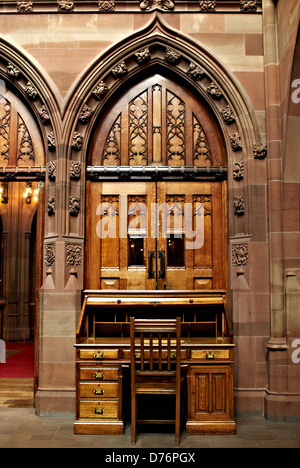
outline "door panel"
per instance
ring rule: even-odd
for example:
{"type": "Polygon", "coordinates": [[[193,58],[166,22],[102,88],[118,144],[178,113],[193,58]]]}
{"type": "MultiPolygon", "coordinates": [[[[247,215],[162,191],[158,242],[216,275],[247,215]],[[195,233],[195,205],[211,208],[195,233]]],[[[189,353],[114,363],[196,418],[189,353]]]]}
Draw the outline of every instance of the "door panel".
{"type": "Polygon", "coordinates": [[[165,253],[165,273],[163,278],[158,277],[158,289],[205,289],[220,289],[226,286],[223,281],[223,270],[225,257],[222,246],[223,238],[222,220],[224,215],[222,211],[222,184],[207,182],[197,183],[175,182],[158,182],[157,196],[159,215],[159,233],[157,245],[158,252],[165,253]],[[215,255],[219,257],[215,261],[215,255]]]}
{"type": "Polygon", "coordinates": [[[156,251],[156,240],[147,234],[151,231],[151,207],[156,201],[156,184],[149,182],[140,182],[136,183],[89,183],[88,192],[90,219],[90,241],[89,246],[87,280],[91,289],[156,289],[156,275],[149,275],[149,270],[156,272],[156,256],[149,253],[156,251]]]}
{"type": "Polygon", "coordinates": [[[88,265],[90,289],[171,289],[175,290],[212,289],[222,289],[226,287],[224,281],[226,265],[223,242],[223,227],[222,184],[211,182],[194,183],[176,182],[150,182],[112,183],[89,183],[90,239],[91,237],[88,265]]]}

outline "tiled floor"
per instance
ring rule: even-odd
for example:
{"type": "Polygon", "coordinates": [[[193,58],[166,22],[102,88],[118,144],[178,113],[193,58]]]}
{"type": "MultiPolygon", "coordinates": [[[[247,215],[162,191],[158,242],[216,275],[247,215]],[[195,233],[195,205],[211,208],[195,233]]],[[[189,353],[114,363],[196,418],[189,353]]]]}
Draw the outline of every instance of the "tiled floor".
{"type": "MultiPolygon", "coordinates": [[[[33,408],[14,408],[0,407],[0,448],[101,448],[112,449],[131,448],[130,437],[130,426],[127,425],[124,436],[101,436],[73,435],[73,418],[69,416],[61,417],[48,417],[44,418],[36,416],[33,408]]],[[[193,436],[182,434],[180,449],[191,448],[300,448],[300,423],[291,423],[271,422],[259,417],[251,418],[237,418],[237,434],[224,436],[193,436]]],[[[138,437],[136,448],[165,448],[174,449],[174,439],[173,434],[142,433],[138,437]]]]}

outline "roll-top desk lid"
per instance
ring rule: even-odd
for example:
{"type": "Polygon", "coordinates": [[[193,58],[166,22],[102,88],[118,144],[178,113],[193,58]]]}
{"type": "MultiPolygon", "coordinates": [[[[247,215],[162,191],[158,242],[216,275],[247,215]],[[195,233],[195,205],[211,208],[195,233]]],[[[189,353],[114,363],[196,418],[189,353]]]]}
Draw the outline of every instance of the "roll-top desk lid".
{"type": "MultiPolygon", "coordinates": [[[[168,290],[142,291],[132,290],[128,291],[118,290],[85,290],[82,294],[83,304],[77,330],[77,338],[82,340],[83,336],[88,337],[90,327],[88,323],[92,315],[98,314],[100,322],[106,323],[106,315],[113,312],[117,317],[114,322],[122,321],[127,322],[125,315],[138,313],[147,315],[147,311],[154,311],[160,315],[163,319],[179,310],[183,313],[193,314],[195,311],[199,314],[214,314],[216,310],[222,318],[216,318],[216,323],[222,321],[222,335],[231,336],[231,326],[227,312],[227,292],[224,290],[209,290],[205,291],[185,290],[176,291],[168,290]]],[[[195,319],[191,320],[199,321],[199,316],[195,319]]],[[[191,321],[190,317],[187,321],[191,321]]]]}

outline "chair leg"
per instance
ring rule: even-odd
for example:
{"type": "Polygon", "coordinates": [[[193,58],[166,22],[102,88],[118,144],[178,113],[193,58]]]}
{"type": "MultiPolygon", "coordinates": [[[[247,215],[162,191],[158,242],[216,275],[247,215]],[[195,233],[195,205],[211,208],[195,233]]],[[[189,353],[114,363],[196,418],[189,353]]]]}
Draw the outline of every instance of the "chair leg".
{"type": "Polygon", "coordinates": [[[177,394],[176,399],[176,407],[175,412],[176,410],[175,419],[175,445],[178,446],[180,445],[180,440],[181,422],[181,411],[180,399],[177,394]]]}
{"type": "Polygon", "coordinates": [[[131,403],[132,407],[131,416],[131,444],[134,445],[136,444],[136,397],[134,398],[132,398],[132,402],[131,403]]]}

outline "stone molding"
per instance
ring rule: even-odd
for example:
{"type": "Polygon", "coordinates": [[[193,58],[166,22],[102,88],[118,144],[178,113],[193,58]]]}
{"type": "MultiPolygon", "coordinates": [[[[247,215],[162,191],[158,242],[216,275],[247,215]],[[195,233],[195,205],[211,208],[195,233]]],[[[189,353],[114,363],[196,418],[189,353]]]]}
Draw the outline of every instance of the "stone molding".
{"type": "Polygon", "coordinates": [[[85,0],[32,0],[11,2],[11,0],[1,0],[2,9],[0,14],[14,13],[17,14],[29,14],[54,13],[63,14],[86,13],[100,13],[104,14],[119,13],[150,13],[154,11],[167,12],[175,12],[186,13],[197,12],[203,14],[231,13],[250,14],[261,14],[262,10],[262,4],[261,0],[127,0],[93,0],[88,2],[85,0]]]}

